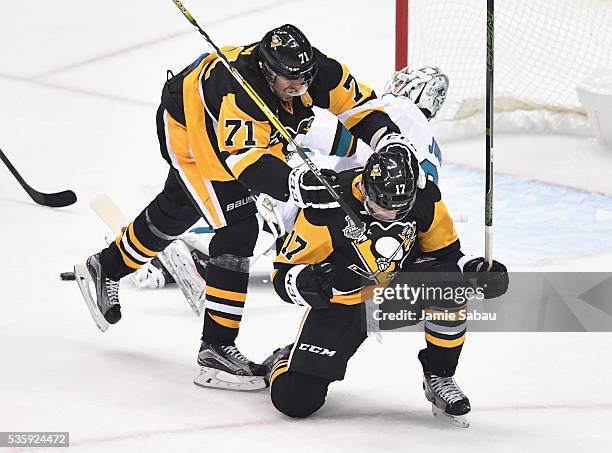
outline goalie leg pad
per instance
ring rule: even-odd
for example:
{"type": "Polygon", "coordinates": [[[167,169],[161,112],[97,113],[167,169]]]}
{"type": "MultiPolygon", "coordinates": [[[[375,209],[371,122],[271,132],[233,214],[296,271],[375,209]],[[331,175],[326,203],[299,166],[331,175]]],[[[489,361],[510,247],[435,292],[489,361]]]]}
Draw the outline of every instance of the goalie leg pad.
{"type": "Polygon", "coordinates": [[[179,239],[173,242],[162,252],[158,256],[161,263],[168,271],[175,281],[189,305],[196,315],[200,316],[203,310],[204,294],[206,283],[198,271],[188,247],[183,241],[179,239]]]}

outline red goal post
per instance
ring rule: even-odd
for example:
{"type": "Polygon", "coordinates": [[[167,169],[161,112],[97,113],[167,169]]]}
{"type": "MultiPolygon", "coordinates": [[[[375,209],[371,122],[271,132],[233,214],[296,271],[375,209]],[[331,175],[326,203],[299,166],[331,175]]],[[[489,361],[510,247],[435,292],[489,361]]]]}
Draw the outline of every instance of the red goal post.
{"type": "Polygon", "coordinates": [[[408,0],[396,0],[395,41],[395,70],[399,70],[408,65],[408,0]]]}

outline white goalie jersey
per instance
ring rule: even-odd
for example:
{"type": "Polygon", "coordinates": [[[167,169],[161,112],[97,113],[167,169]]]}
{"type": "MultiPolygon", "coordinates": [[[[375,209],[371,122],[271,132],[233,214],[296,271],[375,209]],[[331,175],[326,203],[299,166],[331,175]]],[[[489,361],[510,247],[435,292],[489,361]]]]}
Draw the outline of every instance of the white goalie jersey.
{"type": "MultiPolygon", "coordinates": [[[[437,184],[442,160],[441,151],[426,117],[412,101],[404,97],[399,97],[392,94],[384,94],[381,99],[386,112],[399,127],[402,134],[412,142],[416,149],[416,155],[428,179],[437,184]]],[[[364,166],[367,160],[373,151],[366,143],[353,137],[347,129],[333,116],[317,109],[315,118],[308,132],[302,140],[301,145],[321,154],[340,157],[333,170],[339,171],[364,166]]]]}

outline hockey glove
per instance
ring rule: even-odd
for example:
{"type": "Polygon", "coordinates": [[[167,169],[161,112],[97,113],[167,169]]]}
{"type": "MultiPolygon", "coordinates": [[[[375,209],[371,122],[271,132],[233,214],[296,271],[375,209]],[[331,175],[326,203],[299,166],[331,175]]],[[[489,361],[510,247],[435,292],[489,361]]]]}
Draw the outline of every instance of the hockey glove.
{"type": "MultiPolygon", "coordinates": [[[[416,150],[413,144],[407,138],[400,134],[394,133],[390,133],[383,136],[376,144],[374,150],[376,153],[390,148],[395,147],[406,153],[412,152],[411,158],[416,158],[416,150]]],[[[424,171],[419,164],[419,174],[417,180],[417,186],[420,190],[424,188],[427,180],[424,171]]]]}
{"type": "MultiPolygon", "coordinates": [[[[322,183],[317,178],[313,172],[309,170],[305,164],[291,170],[288,181],[290,200],[294,201],[297,206],[301,208],[311,207],[320,209],[335,208],[339,207],[339,203],[334,200],[331,195],[322,183]]],[[[337,174],[332,170],[322,168],[321,173],[334,189],[338,190],[337,174]]]]}
{"type": "Polygon", "coordinates": [[[140,289],[155,289],[162,288],[167,284],[174,283],[174,279],[172,277],[157,258],[154,258],[151,262],[144,265],[133,274],[133,280],[135,285],[140,289]]]}
{"type": "Polygon", "coordinates": [[[298,305],[311,307],[313,309],[323,309],[329,306],[332,295],[332,284],[334,276],[335,266],[330,263],[318,263],[320,264],[300,265],[295,266],[287,272],[285,279],[285,285],[287,293],[292,302],[298,305]]]}
{"type": "Polygon", "coordinates": [[[506,293],[509,283],[509,279],[506,266],[494,259],[490,270],[488,264],[483,257],[468,259],[463,265],[461,270],[465,273],[474,273],[467,278],[476,288],[481,288],[483,292],[485,299],[489,299],[498,297],[506,293]]]}

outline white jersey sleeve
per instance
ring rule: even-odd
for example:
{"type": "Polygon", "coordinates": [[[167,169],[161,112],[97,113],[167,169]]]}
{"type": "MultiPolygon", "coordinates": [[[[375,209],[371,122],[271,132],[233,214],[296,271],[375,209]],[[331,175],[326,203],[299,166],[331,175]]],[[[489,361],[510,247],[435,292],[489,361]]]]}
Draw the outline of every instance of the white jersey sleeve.
{"type": "MultiPolygon", "coordinates": [[[[424,115],[413,102],[408,99],[385,93],[381,99],[385,110],[400,129],[402,134],[414,144],[417,157],[428,179],[437,184],[439,177],[439,171],[442,164],[441,150],[433,134],[432,128],[424,115]]],[[[327,112],[317,110],[314,122],[301,144],[324,155],[330,155],[344,158],[337,161],[334,170],[339,171],[363,166],[373,151],[368,145],[352,136],[348,130],[332,115],[327,112]]]]}
{"type": "Polygon", "coordinates": [[[315,117],[313,122],[310,128],[301,141],[301,145],[325,156],[329,156],[346,157],[354,154],[359,140],[350,133],[335,116],[326,110],[314,107],[315,117]]]}
{"type": "Polygon", "coordinates": [[[442,163],[442,157],[440,148],[433,134],[433,129],[425,116],[417,106],[407,98],[395,96],[391,94],[385,94],[382,99],[385,109],[391,118],[398,126],[402,134],[412,142],[416,150],[416,155],[428,179],[437,184],[439,177],[439,173],[442,163]]]}

